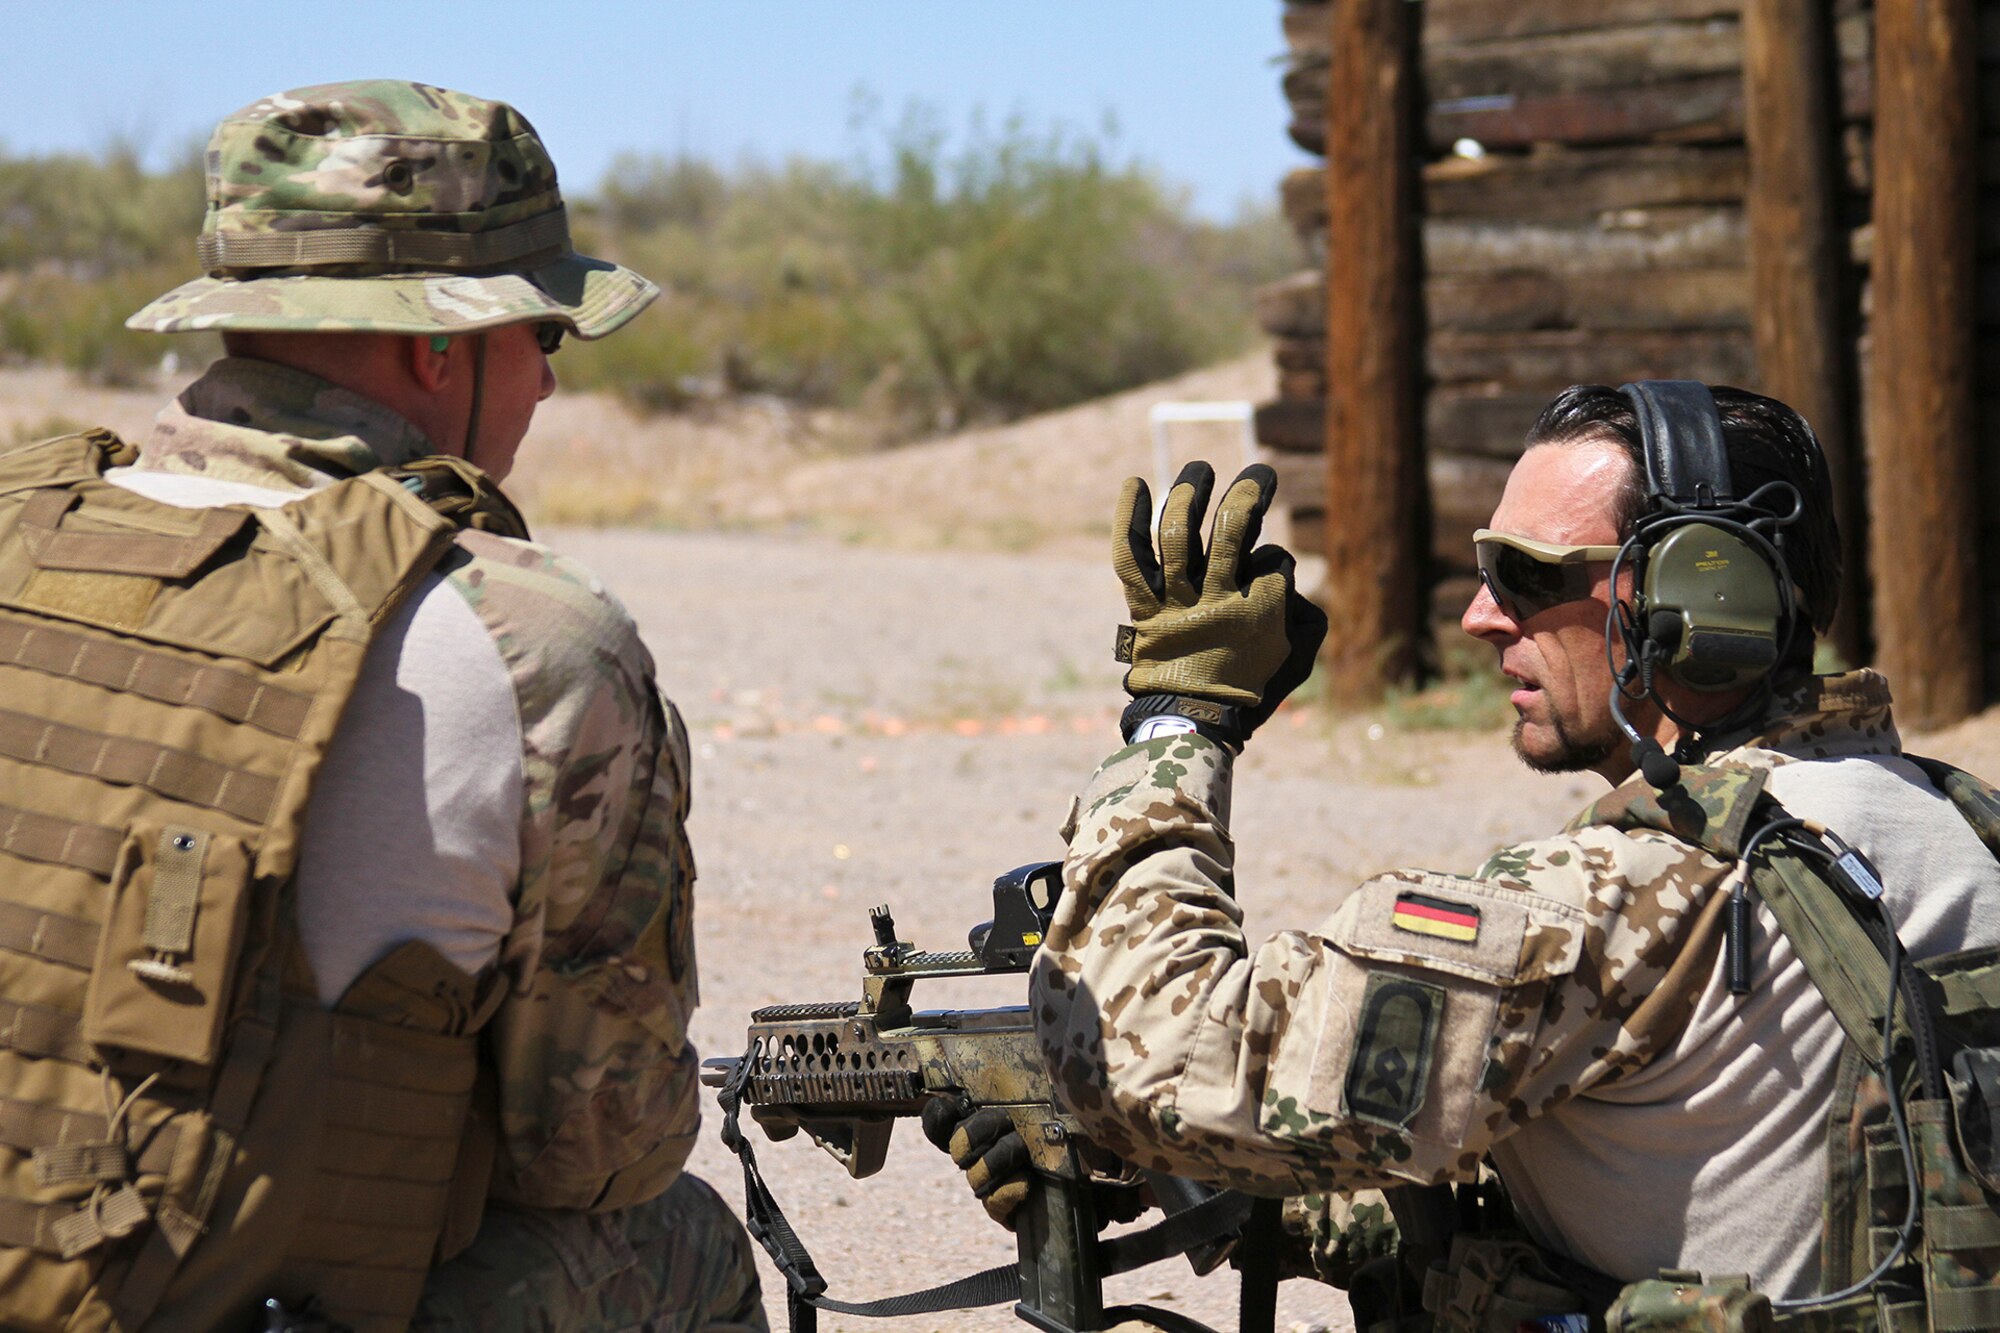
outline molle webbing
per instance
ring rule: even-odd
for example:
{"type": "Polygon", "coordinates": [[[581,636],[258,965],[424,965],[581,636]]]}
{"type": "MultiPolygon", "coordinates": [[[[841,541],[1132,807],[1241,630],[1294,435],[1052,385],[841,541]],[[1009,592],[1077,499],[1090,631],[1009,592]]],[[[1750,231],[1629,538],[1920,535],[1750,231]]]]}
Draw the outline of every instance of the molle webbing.
{"type": "Polygon", "coordinates": [[[119,785],[139,785],[169,798],[218,810],[254,824],[262,824],[270,813],[277,788],[277,779],[228,766],[199,755],[135,738],[109,735],[0,709],[0,757],[41,765],[119,785]]]}
{"type": "Polygon", "coordinates": [[[33,1057],[56,1057],[80,1064],[91,1064],[95,1053],[80,1037],[80,1013],[0,998],[0,1048],[33,1057]]]}
{"type": "MultiPolygon", "coordinates": [[[[443,1013],[345,1011],[359,992],[436,995],[474,983],[438,958],[390,968],[330,1014],[284,980],[300,946],[287,898],[314,776],[360,673],[369,638],[449,548],[455,524],[413,488],[374,474],[315,491],[277,511],[178,509],[101,481],[102,466],[131,458],[113,436],[92,434],[0,451],[0,1089],[0,1245],[15,1252],[0,1290],[0,1326],[31,1329],[231,1326],[248,1318],[241,1282],[290,1291],[304,1279],[340,1321],[373,1333],[403,1327],[462,1189],[454,1174],[478,1065],[474,1028],[493,1012],[467,995],[443,1013]],[[102,589],[128,582],[140,591],[120,602],[102,589]]],[[[460,509],[488,483],[473,474],[452,498],[460,509]]]]}
{"type": "Polygon", "coordinates": [[[96,923],[0,899],[0,948],[79,968],[89,968],[94,963],[101,931],[96,923]]]}
{"type": "Polygon", "coordinates": [[[117,830],[103,825],[72,820],[0,804],[0,852],[28,860],[77,868],[107,879],[114,869],[122,836],[117,830]]]}
{"type": "Polygon", "coordinates": [[[76,680],[160,702],[197,707],[232,721],[243,722],[287,739],[298,737],[313,698],[218,664],[197,662],[127,643],[121,643],[11,617],[0,617],[0,663],[76,680]]]}

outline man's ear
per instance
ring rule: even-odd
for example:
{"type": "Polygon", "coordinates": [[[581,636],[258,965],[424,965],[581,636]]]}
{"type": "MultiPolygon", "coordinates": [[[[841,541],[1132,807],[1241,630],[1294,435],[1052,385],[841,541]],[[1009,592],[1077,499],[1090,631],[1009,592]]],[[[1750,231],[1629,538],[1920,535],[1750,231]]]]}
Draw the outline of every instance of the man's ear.
{"type": "Polygon", "coordinates": [[[447,335],[414,335],[405,339],[407,350],[407,363],[411,376],[422,389],[429,393],[437,393],[451,381],[453,366],[453,341],[447,335]]]}

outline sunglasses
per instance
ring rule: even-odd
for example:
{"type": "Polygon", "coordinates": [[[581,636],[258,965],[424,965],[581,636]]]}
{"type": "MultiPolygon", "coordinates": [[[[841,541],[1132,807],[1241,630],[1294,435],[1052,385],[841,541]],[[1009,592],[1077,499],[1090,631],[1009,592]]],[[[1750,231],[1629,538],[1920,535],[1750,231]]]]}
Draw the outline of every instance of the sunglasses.
{"type": "Polygon", "coordinates": [[[1473,536],[1479,576],[1502,610],[1518,622],[1558,605],[1590,597],[1597,581],[1587,566],[1615,559],[1623,547],[1616,545],[1566,545],[1546,542],[1480,529],[1473,536]]]}
{"type": "Polygon", "coordinates": [[[534,333],[541,352],[546,356],[554,355],[560,347],[567,331],[566,325],[556,321],[544,321],[534,324],[534,333]]]}

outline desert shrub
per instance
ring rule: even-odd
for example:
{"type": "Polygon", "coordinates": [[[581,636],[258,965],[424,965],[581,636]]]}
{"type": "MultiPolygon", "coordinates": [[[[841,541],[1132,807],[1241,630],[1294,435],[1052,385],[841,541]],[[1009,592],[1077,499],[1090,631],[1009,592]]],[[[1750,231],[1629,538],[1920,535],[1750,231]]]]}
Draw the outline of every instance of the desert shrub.
{"type": "MultiPolygon", "coordinates": [[[[1114,161],[1108,139],[1011,120],[991,130],[978,117],[954,140],[935,114],[916,107],[891,126],[864,120],[854,161],[716,164],[696,157],[619,156],[593,193],[570,192],[579,246],[626,262],[663,285],[664,299],[617,336],[564,351],[557,372],[567,386],[615,391],[645,409],[671,410],[697,398],[745,391],[865,410],[892,434],[910,434],[1055,408],[1186,370],[1251,344],[1248,289],[1296,264],[1288,233],[1267,208],[1219,225],[1194,217],[1186,198],[1143,167],[1114,161]]],[[[146,172],[128,149],[93,157],[0,158],[0,356],[60,362],[106,380],[129,380],[173,348],[186,358],[213,353],[215,338],[162,340],[122,329],[132,309],[193,273],[192,243],[203,205],[198,153],[161,172],[146,172]]]]}

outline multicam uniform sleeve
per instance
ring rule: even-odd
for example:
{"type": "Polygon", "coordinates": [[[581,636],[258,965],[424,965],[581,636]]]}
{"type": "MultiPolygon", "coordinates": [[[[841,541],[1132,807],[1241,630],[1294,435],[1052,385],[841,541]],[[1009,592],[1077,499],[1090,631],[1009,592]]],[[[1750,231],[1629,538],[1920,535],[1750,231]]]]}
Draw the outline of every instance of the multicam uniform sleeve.
{"type": "Polygon", "coordinates": [[[1086,789],[1072,818],[1064,891],[1032,978],[1038,1035],[1063,1099],[1105,1147],[1143,1166],[1264,1193],[1303,1194],[1395,1183],[1473,1179],[1486,1149],[1514,1125],[1647,1060],[1683,1028],[1715,955],[1724,864],[1668,835],[1590,826],[1497,853],[1475,877],[1396,870],[1347,891],[1321,926],[1248,943],[1234,892],[1228,814],[1231,757],[1223,748],[1192,734],[1147,741],[1111,756],[1086,789]]]}
{"type": "Polygon", "coordinates": [[[699,1125],[697,1059],[687,1031],[697,999],[691,920],[694,866],[684,827],[689,801],[689,755],[681,720],[655,687],[652,664],[627,613],[589,571],[536,545],[470,532],[460,542],[475,556],[450,576],[488,625],[511,672],[520,709],[525,787],[519,895],[500,961],[510,989],[487,1035],[497,1074],[501,1151],[495,1195],[528,1206],[606,1210],[653,1198],[677,1177],[699,1125]]]}

